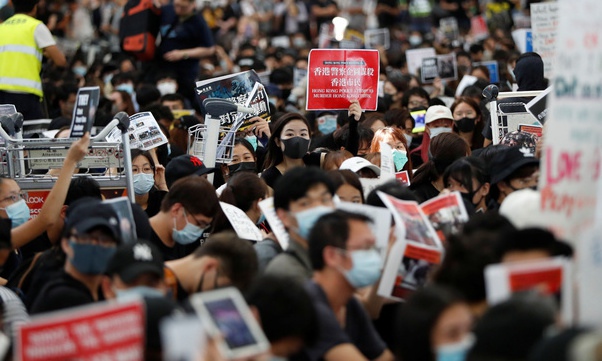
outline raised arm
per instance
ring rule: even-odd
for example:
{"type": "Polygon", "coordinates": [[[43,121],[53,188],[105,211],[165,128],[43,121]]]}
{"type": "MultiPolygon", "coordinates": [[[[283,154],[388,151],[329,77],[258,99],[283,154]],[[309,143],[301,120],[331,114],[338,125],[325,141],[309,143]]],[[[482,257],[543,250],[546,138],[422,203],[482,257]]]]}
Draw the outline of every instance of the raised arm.
{"type": "Polygon", "coordinates": [[[36,238],[58,221],[69,187],[70,182],[78,162],[80,162],[88,152],[88,148],[90,140],[90,134],[86,133],[82,138],[72,144],[68,152],[58,178],[41,209],[38,216],[11,230],[11,235],[13,248],[19,248],[36,238]]]}

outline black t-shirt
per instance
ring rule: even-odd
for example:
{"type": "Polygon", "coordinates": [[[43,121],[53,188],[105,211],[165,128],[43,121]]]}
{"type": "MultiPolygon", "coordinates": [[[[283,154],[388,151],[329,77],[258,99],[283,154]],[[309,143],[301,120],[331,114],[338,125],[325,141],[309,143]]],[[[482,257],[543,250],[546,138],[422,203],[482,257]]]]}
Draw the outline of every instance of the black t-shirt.
{"type": "Polygon", "coordinates": [[[409,187],[414,193],[417,197],[420,204],[430,199],[437,197],[440,193],[430,182],[426,183],[415,186],[413,184],[409,187]]]}
{"type": "Polygon", "coordinates": [[[325,293],[319,285],[312,281],[308,281],[305,286],[316,308],[319,322],[319,338],[316,344],[312,347],[303,349],[299,355],[294,356],[291,360],[309,360],[314,361],[323,360],[324,355],[333,348],[341,344],[350,343],[356,346],[366,358],[372,360],[381,356],[386,349],[386,346],[376,331],[368,315],[358,300],[353,296],[346,305],[346,320],[344,330],[340,325],[329,303],[325,293]]]}
{"type": "Polygon", "coordinates": [[[94,298],[87,287],[82,283],[63,271],[53,280],[45,286],[40,292],[37,298],[30,309],[30,314],[42,313],[74,307],[89,304],[95,302],[94,298]]]}
{"type": "Polygon", "coordinates": [[[182,245],[176,242],[173,247],[169,247],[163,243],[159,237],[154,230],[151,230],[151,236],[149,241],[158,247],[162,254],[165,261],[173,260],[182,258],[187,256],[195,251],[198,246],[200,246],[200,242],[196,241],[191,244],[187,245],[182,245]]]}
{"type": "Polygon", "coordinates": [[[149,218],[153,217],[160,212],[161,204],[164,198],[168,192],[159,190],[152,188],[150,192],[149,191],[149,196],[147,206],[145,212],[149,218]]]}
{"type": "MultiPolygon", "coordinates": [[[[267,169],[262,172],[261,177],[266,183],[266,184],[273,189],[277,181],[283,174],[274,166],[267,169]]],[[[307,154],[302,158],[306,166],[315,166],[320,167],[322,153],[312,152],[307,154]]]]}
{"type": "MultiPolygon", "coordinates": [[[[395,25],[398,21],[398,17],[391,14],[387,12],[383,12],[378,15],[379,26],[382,28],[389,28],[395,25]]],[[[376,4],[380,4],[395,8],[398,6],[398,0],[378,0],[376,4]]]]}
{"type": "Polygon", "coordinates": [[[45,251],[51,248],[52,244],[46,232],[43,233],[43,234],[37,237],[33,240],[20,248],[23,260],[27,260],[33,257],[36,253],[45,251]]]}
{"type": "MultiPolygon", "coordinates": [[[[310,5],[310,10],[312,6],[317,6],[321,8],[326,8],[332,5],[333,5],[337,6],[336,2],[332,0],[311,0],[310,5]]],[[[331,22],[334,17],[335,16],[328,16],[324,17],[316,17],[316,21],[318,30],[320,29],[321,25],[321,24],[331,22]]]]}

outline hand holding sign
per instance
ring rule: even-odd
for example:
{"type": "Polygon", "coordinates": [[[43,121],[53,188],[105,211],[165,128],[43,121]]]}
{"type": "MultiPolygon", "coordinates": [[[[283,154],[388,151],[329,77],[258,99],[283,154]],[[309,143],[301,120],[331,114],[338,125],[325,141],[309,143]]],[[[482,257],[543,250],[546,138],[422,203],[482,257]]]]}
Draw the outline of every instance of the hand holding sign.
{"type": "Polygon", "coordinates": [[[84,159],[84,157],[88,154],[88,150],[90,142],[90,133],[86,132],[83,137],[78,140],[72,144],[68,151],[67,156],[65,160],[65,164],[71,162],[75,165],[84,159]]]}
{"type": "Polygon", "coordinates": [[[362,109],[360,105],[358,100],[353,100],[349,106],[348,115],[350,119],[353,115],[353,118],[357,121],[359,121],[361,117],[362,111],[362,109]]]}

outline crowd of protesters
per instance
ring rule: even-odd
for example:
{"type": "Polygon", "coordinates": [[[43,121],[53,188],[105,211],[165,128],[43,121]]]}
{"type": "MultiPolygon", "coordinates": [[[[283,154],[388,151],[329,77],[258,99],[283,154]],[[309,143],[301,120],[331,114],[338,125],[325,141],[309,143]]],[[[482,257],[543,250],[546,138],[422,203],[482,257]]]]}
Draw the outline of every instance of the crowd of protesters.
{"type": "MultiPolygon", "coordinates": [[[[521,132],[511,132],[493,146],[489,112],[481,93],[490,82],[489,70],[477,63],[493,60],[498,62],[500,91],[546,89],[542,57],[531,52],[521,54],[510,33],[529,17],[529,1],[493,0],[382,0],[374,1],[296,0],[154,1],[161,12],[161,29],[154,59],[142,61],[120,49],[119,28],[125,0],[13,0],[0,9],[0,22],[23,13],[39,19],[56,40],[40,48],[53,47],[42,67],[41,79],[41,114],[25,109],[32,98],[18,98],[17,110],[29,119],[52,118],[48,130],[60,131],[70,128],[77,88],[98,85],[102,93],[94,126],[105,127],[117,112],[151,112],[170,142],[151,151],[131,151],[134,200],[132,208],[138,242],[123,242],[116,211],[102,202],[100,184],[74,167],[86,156],[90,135],[73,141],[61,170],[53,170],[56,182],[38,215],[32,220],[18,181],[0,178],[0,217],[11,220],[10,242],[0,241],[2,332],[12,338],[15,328],[34,315],[105,301],[143,297],[147,311],[145,360],[163,359],[157,319],[179,312],[190,313],[189,296],[229,286],[238,288],[252,307],[271,346],[267,360],[517,360],[569,360],[567,351],[585,336],[593,342],[581,345],[580,353],[593,360],[600,339],[560,322],[557,300],[530,291],[493,306],[487,303],[484,269],[491,264],[574,256],[572,246],[545,229],[533,206],[538,202],[539,155],[543,139],[521,132]],[[374,249],[373,218],[335,209],[339,200],[384,208],[376,190],[403,200],[423,202],[447,192],[459,191],[471,219],[457,233],[447,235],[443,263],[428,276],[427,285],[399,303],[376,294],[385,259],[374,249]],[[307,69],[309,49],[316,48],[319,36],[337,15],[349,21],[348,30],[362,34],[367,28],[389,28],[390,48],[380,48],[382,90],[376,111],[365,111],[353,100],[346,111],[305,112],[306,86],[294,79],[295,69],[307,69]],[[194,91],[195,81],[252,69],[265,76],[272,121],[254,117],[254,126],[237,135],[231,162],[207,168],[203,159],[187,153],[189,128],[204,121],[194,91]],[[431,46],[440,54],[456,53],[458,79],[424,84],[407,69],[405,50],[431,46]],[[264,240],[253,242],[239,238],[219,205],[222,201],[241,209],[263,234],[264,240]],[[362,179],[380,178],[382,141],[391,147],[395,172],[408,171],[409,187],[395,180],[382,183],[371,192],[364,190],[362,179]],[[269,197],[289,239],[287,245],[275,235],[258,203],[269,197]],[[441,33],[440,19],[456,19],[457,37],[441,33]],[[424,131],[416,133],[413,111],[426,110],[424,131]],[[456,96],[456,87],[465,74],[479,79],[456,96]],[[475,37],[474,25],[479,17],[487,22],[488,35],[475,37]],[[277,45],[285,37],[288,46],[277,45]],[[181,110],[196,110],[182,116],[181,110]]],[[[0,73],[0,101],[8,100],[15,89],[3,87],[0,73]]],[[[200,360],[220,360],[210,344],[200,360]]],[[[393,223],[390,242],[396,242],[393,223]]]]}

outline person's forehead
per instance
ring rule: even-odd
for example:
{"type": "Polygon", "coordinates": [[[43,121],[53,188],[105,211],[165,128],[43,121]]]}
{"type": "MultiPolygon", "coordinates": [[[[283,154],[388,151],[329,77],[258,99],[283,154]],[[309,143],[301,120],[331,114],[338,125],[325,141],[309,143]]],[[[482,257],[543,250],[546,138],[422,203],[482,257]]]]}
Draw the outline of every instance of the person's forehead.
{"type": "Polygon", "coordinates": [[[421,100],[428,101],[427,99],[419,95],[413,94],[409,96],[409,100],[411,101],[414,100],[423,101],[421,100]]]}
{"type": "Polygon", "coordinates": [[[252,155],[252,153],[244,146],[245,145],[239,144],[235,146],[234,151],[234,155],[243,156],[248,155],[252,155]]]}
{"type": "Polygon", "coordinates": [[[322,183],[318,183],[313,185],[305,192],[304,197],[312,198],[316,198],[321,197],[328,194],[329,195],[330,193],[326,185],[322,183]]]}
{"type": "Polygon", "coordinates": [[[147,157],[143,155],[139,155],[133,159],[132,163],[136,163],[138,165],[150,165],[150,162],[147,157]]]}
{"type": "Polygon", "coordinates": [[[6,193],[10,193],[17,192],[17,194],[20,190],[20,188],[16,181],[12,179],[2,179],[2,183],[0,185],[0,191],[6,193]]]}
{"type": "Polygon", "coordinates": [[[287,131],[288,130],[307,130],[308,128],[306,124],[301,120],[293,120],[289,122],[283,127],[283,132],[287,131]]]}
{"type": "Polygon", "coordinates": [[[363,246],[367,242],[372,241],[374,236],[368,222],[363,221],[359,220],[351,220],[348,222],[349,226],[349,237],[347,241],[349,245],[363,246]]]}

